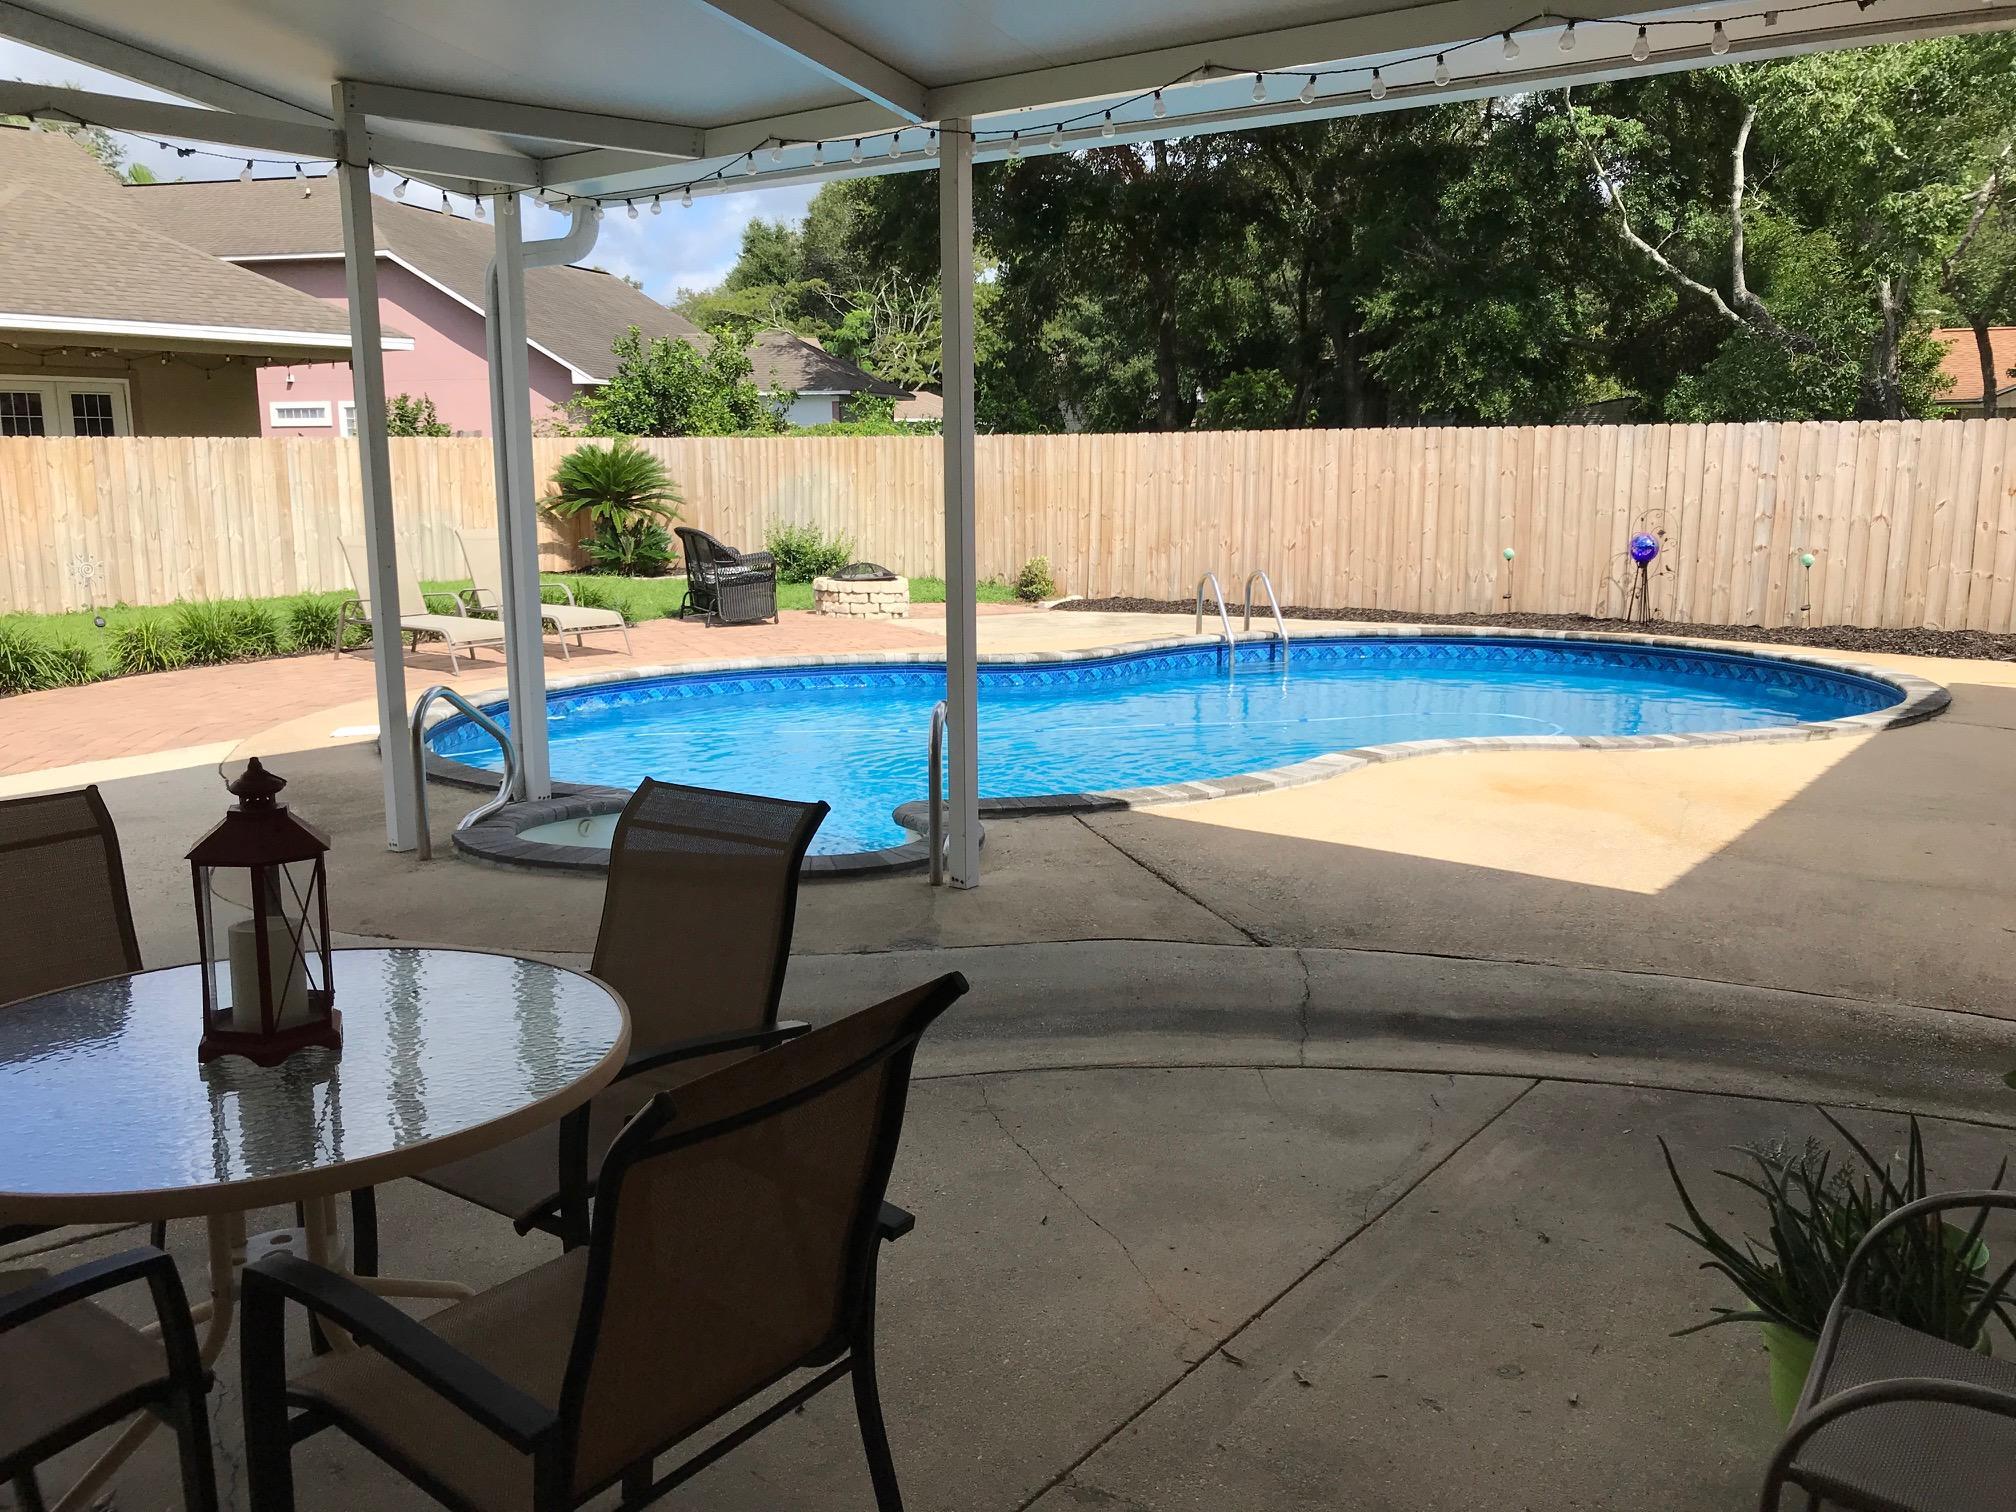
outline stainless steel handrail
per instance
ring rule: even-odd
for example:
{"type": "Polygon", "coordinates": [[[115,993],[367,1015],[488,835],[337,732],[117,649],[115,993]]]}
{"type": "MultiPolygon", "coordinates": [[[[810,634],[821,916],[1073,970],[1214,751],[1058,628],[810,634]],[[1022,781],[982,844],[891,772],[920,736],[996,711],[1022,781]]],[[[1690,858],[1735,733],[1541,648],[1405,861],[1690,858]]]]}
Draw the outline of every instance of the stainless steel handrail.
{"type": "Polygon", "coordinates": [[[943,746],[948,717],[947,703],[941,699],[933,708],[930,726],[928,764],[929,797],[928,802],[928,842],[930,854],[929,882],[933,886],[942,885],[944,866],[943,820],[943,746]]]}
{"type": "Polygon", "coordinates": [[[498,742],[504,757],[504,775],[496,796],[467,813],[456,825],[457,831],[466,828],[504,807],[517,787],[520,761],[515,745],[504,728],[451,687],[436,685],[427,688],[415,703],[411,717],[410,742],[418,809],[418,858],[423,861],[431,859],[432,851],[427,795],[424,740],[426,711],[435,698],[443,699],[498,742]]]}
{"type": "Polygon", "coordinates": [[[1207,585],[1212,589],[1222,628],[1222,633],[1228,648],[1228,674],[1236,671],[1236,640],[1231,625],[1221,586],[1214,572],[1207,572],[1199,582],[1197,589],[1193,633],[1201,634],[1203,623],[1204,591],[1207,585]]]}
{"type": "Polygon", "coordinates": [[[1246,580],[1244,591],[1244,610],[1242,630],[1251,631],[1253,610],[1252,589],[1256,581],[1262,585],[1273,614],[1279,638],[1285,649],[1288,639],[1284,619],[1269,575],[1263,570],[1255,570],[1246,580]]]}

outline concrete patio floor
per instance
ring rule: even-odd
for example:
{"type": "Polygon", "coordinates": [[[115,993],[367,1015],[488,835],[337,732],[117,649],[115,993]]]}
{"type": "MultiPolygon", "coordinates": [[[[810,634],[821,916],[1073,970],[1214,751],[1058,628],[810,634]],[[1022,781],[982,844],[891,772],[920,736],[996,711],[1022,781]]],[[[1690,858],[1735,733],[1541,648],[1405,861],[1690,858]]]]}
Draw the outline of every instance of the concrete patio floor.
{"type": "MultiPolygon", "coordinates": [[[[1903,1109],[1925,1113],[1937,1179],[1984,1182],[2010,1147],[2016,1100],[1999,1078],[2016,1063],[2016,888],[2005,867],[2016,780],[2016,667],[1913,662],[1955,694],[1943,719],[1866,739],[1668,752],[1482,753],[1375,768],[1306,788],[1178,808],[992,824],[980,890],[931,891],[918,875],[816,884],[803,890],[785,1012],[824,1019],[951,968],[975,987],[927,1041],[891,1197],[919,1213],[917,1233],[884,1254],[882,1351],[891,1433],[913,1509],[1726,1508],[1747,1504],[1774,1433],[1758,1339],[1743,1328],[1669,1338],[1730,1294],[1666,1224],[1676,1211],[1655,1138],[1665,1136],[1710,1212],[1755,1226],[1709,1173],[1740,1145],[1825,1131],[1808,1100],[1838,1108],[1885,1151],[1901,1142],[1903,1109]]],[[[346,936],[501,946],[584,962],[601,885],[384,852],[375,757],[322,711],[250,737],[236,750],[273,755],[301,809],[335,834],[331,893],[346,936]]],[[[844,1391],[785,1421],[666,1501],[673,1508],[872,1507],[844,1391]]],[[[149,964],[188,958],[183,849],[223,805],[214,769],[173,764],[108,783],[149,964]]],[[[495,1281],[552,1251],[409,1181],[383,1194],[388,1267],[495,1281]]],[[[359,1449],[326,1438],[302,1450],[302,1508],[406,1508],[425,1504],[359,1449]]],[[[1177,628],[1166,617],[1030,615],[988,621],[982,649],[1115,643],[1177,628]]],[[[172,1505],[169,1452],[158,1441],[113,1485],[117,1509],[172,1505]]],[[[215,1397],[227,1489],[241,1507],[233,1356],[215,1397]]],[[[436,836],[478,796],[434,787],[436,836]]],[[[196,1266],[199,1227],[177,1224],[170,1242],[196,1266]]]]}

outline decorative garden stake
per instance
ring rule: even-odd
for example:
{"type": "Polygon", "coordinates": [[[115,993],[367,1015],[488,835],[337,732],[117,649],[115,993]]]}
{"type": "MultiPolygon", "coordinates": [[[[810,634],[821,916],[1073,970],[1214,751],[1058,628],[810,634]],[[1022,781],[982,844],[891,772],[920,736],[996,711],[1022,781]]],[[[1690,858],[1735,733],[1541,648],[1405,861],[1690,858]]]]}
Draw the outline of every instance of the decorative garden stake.
{"type": "Polygon", "coordinates": [[[1812,552],[1806,551],[1800,554],[1799,563],[1805,571],[1803,600],[1801,608],[1806,628],[1811,628],[1811,598],[1810,573],[1816,559],[1812,552]]]}
{"type": "Polygon", "coordinates": [[[1506,545],[1501,553],[1507,565],[1506,572],[1507,587],[1503,599],[1509,613],[1513,600],[1513,570],[1512,565],[1515,559],[1516,553],[1514,548],[1506,545]]]}
{"type": "Polygon", "coordinates": [[[254,758],[228,788],[240,801],[189,851],[196,901],[203,1018],[199,1062],[234,1053],[263,1066],[276,1065],[304,1047],[341,1048],[341,1016],[334,1008],[325,865],[328,839],[276,800],[286,784],[254,758]],[[219,932],[212,914],[213,889],[220,869],[245,872],[252,915],[219,932]]]}
{"type": "Polygon", "coordinates": [[[1637,570],[1627,600],[1625,619],[1649,622],[1651,618],[1649,596],[1649,568],[1660,552],[1660,541],[1653,535],[1641,532],[1630,538],[1628,553],[1637,570]]]}

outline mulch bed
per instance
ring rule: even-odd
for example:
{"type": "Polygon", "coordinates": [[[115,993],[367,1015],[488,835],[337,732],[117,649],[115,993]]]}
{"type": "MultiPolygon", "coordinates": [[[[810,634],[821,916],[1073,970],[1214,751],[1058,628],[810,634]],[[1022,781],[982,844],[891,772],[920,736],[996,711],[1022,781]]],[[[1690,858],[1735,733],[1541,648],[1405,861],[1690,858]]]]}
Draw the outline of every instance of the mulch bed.
{"type": "MultiPolygon", "coordinates": [[[[1658,621],[1645,622],[1577,615],[1510,614],[1423,614],[1386,610],[1284,606],[1287,618],[1381,624],[1397,623],[1495,627],[1508,629],[1643,633],[1862,652],[2016,662],[2016,635],[1972,630],[1890,629],[1839,625],[1809,628],[1706,624],[1658,621]]],[[[1077,599],[1055,606],[1064,611],[1133,613],[1193,613],[1194,601],[1135,598],[1077,599]]]]}

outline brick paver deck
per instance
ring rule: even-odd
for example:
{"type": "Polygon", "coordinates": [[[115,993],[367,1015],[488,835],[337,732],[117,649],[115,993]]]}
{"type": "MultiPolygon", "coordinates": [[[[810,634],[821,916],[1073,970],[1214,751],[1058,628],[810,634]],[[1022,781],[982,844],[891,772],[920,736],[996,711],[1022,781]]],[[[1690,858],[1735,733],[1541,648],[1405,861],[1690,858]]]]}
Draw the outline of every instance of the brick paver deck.
{"type": "MultiPolygon", "coordinates": [[[[0,774],[14,774],[240,739],[319,710],[374,698],[373,664],[367,650],[341,656],[318,654],[123,678],[92,685],[0,699],[0,774]]],[[[735,657],[789,656],[887,649],[913,650],[943,644],[933,629],[785,612],[777,625],[708,627],[696,621],[656,620],[632,627],[632,657],[611,636],[594,637],[566,663],[549,646],[548,677],[608,668],[735,657]]],[[[492,650],[464,659],[460,676],[450,674],[448,658],[424,647],[406,658],[409,699],[430,683],[488,687],[502,682],[502,658],[492,650]]],[[[943,618],[939,606],[918,606],[918,618],[943,618]]],[[[984,610],[1019,612],[1007,606],[982,606],[984,610]]]]}

